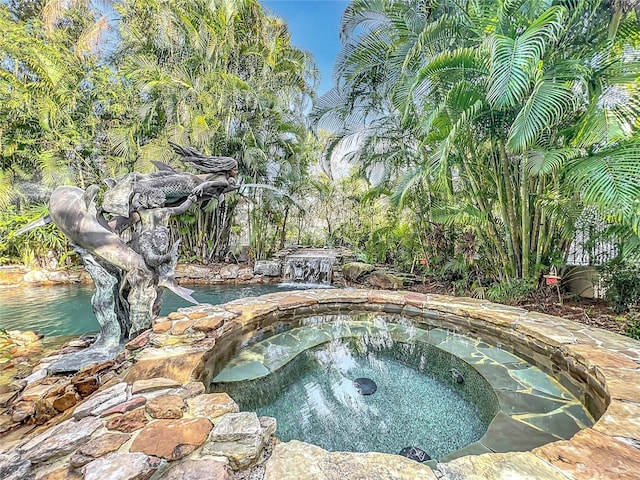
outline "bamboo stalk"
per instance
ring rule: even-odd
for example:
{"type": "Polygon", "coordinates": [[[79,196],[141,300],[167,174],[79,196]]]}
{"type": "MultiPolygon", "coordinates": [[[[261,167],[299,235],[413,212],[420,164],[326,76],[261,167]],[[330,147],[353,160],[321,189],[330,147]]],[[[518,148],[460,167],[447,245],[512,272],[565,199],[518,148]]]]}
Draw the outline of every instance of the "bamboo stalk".
{"type": "Polygon", "coordinates": [[[496,159],[494,154],[494,163],[496,170],[495,182],[498,199],[498,205],[503,223],[505,228],[505,232],[507,247],[508,264],[511,275],[517,275],[518,271],[513,242],[512,228],[506,206],[506,194],[503,190],[504,177],[503,170],[500,159],[496,159]]]}
{"type": "Polygon", "coordinates": [[[529,193],[529,181],[524,162],[521,161],[520,174],[521,217],[521,240],[522,262],[522,277],[526,278],[530,276],[530,259],[531,227],[531,217],[529,193]]]}
{"type": "Polygon", "coordinates": [[[509,158],[507,154],[503,143],[499,141],[497,144],[499,156],[501,172],[500,183],[504,188],[504,197],[507,202],[502,202],[501,207],[506,214],[504,218],[505,222],[509,225],[508,234],[509,235],[508,242],[512,251],[511,255],[515,263],[514,270],[514,275],[521,275],[521,264],[522,254],[519,243],[520,236],[515,213],[517,207],[515,195],[512,192],[518,190],[517,181],[513,188],[510,181],[513,177],[510,170],[509,158]]]}
{"type": "MultiPolygon", "coordinates": [[[[474,173],[471,170],[471,166],[466,158],[463,157],[462,165],[465,171],[465,176],[473,193],[473,197],[472,202],[475,201],[480,210],[486,213],[490,218],[491,210],[486,203],[484,198],[480,192],[474,173]]],[[[489,218],[487,222],[488,230],[488,234],[494,246],[495,250],[498,254],[501,260],[502,266],[506,266],[508,263],[508,259],[504,252],[503,243],[500,239],[494,223],[489,218]]]]}

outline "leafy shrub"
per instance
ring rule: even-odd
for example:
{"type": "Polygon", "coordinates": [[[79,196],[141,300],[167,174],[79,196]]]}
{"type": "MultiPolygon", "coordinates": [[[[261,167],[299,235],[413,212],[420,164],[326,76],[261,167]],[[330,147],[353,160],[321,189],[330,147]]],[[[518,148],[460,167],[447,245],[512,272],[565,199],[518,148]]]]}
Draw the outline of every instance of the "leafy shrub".
{"type": "Polygon", "coordinates": [[[601,283],[605,291],[605,297],[615,312],[620,313],[625,311],[631,306],[640,304],[640,263],[632,260],[624,261],[613,261],[606,264],[600,269],[601,283]]]}
{"type": "Polygon", "coordinates": [[[29,231],[19,236],[15,234],[18,229],[45,215],[47,211],[45,207],[36,207],[24,212],[18,212],[15,207],[11,206],[0,213],[0,263],[20,263],[28,265],[38,262],[44,264],[45,260],[50,251],[62,264],[66,259],[67,255],[72,252],[67,240],[59,229],[52,223],[29,231]]]}
{"type": "Polygon", "coordinates": [[[506,303],[514,301],[518,301],[526,297],[536,290],[538,286],[538,281],[534,278],[526,278],[522,279],[515,279],[508,282],[503,282],[495,284],[488,288],[486,292],[486,298],[492,301],[502,303],[506,303]]]}
{"type": "Polygon", "coordinates": [[[640,315],[636,313],[631,316],[627,323],[625,330],[625,334],[633,339],[640,340],[640,315]]]}

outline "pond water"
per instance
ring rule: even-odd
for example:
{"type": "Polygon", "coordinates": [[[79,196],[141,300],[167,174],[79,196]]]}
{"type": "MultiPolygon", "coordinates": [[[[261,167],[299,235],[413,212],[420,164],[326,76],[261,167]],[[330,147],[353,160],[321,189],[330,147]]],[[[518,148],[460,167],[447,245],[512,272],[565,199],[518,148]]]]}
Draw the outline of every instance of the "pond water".
{"type": "MultiPolygon", "coordinates": [[[[0,329],[9,330],[35,330],[47,337],[69,335],[77,335],[99,331],[99,325],[91,309],[91,299],[94,289],[92,285],[59,285],[40,287],[18,287],[0,288],[0,329]]],[[[188,286],[194,290],[193,296],[201,303],[220,304],[239,298],[257,296],[274,292],[304,288],[290,284],[256,284],[252,285],[220,285],[188,286]]],[[[161,315],[191,305],[169,291],[164,291],[161,315]]]]}

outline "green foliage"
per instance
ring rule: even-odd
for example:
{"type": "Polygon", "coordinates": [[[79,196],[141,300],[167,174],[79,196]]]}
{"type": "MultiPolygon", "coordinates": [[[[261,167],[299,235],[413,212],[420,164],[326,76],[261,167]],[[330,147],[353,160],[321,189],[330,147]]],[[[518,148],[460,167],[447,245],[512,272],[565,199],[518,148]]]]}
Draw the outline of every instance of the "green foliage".
{"type": "MultiPolygon", "coordinates": [[[[53,8],[45,8],[36,16],[34,11],[21,12],[18,3],[13,14],[6,5],[0,5],[0,28],[3,32],[0,45],[0,166],[3,180],[11,182],[15,188],[17,180],[29,180],[51,187],[71,183],[86,186],[112,174],[116,170],[107,141],[109,130],[120,126],[120,122],[135,105],[131,91],[109,65],[104,64],[93,47],[108,23],[81,2],[73,2],[53,12],[53,8]]],[[[0,206],[6,205],[16,194],[15,190],[0,187],[0,206]]],[[[47,2],[48,7],[55,6],[56,2],[47,2]]]]}
{"type": "MultiPolygon", "coordinates": [[[[512,279],[533,277],[552,258],[565,258],[573,233],[573,224],[585,205],[594,205],[603,216],[638,231],[637,199],[640,195],[640,164],[638,160],[640,113],[640,63],[635,55],[625,54],[639,48],[637,12],[600,0],[581,0],[570,4],[524,0],[513,2],[478,1],[470,2],[438,1],[425,10],[423,1],[357,0],[351,3],[342,18],[341,31],[344,47],[336,61],[337,86],[315,104],[312,117],[318,126],[336,131],[329,154],[343,147],[358,146],[349,156],[365,176],[392,192],[393,206],[399,210],[408,208],[420,215],[416,227],[429,233],[428,222],[459,232],[473,231],[477,261],[495,277],[512,279]]],[[[435,261],[443,275],[462,278],[463,263],[451,251],[435,261]]],[[[438,247],[438,256],[447,250],[438,247]]]]}
{"type": "Polygon", "coordinates": [[[47,214],[45,209],[41,207],[31,209],[19,214],[14,207],[10,207],[0,213],[0,263],[22,263],[28,265],[34,264],[38,260],[47,258],[50,251],[61,264],[66,263],[68,255],[72,252],[64,235],[52,224],[37,228],[18,236],[14,233],[20,228],[47,214]]]}
{"type": "MultiPolygon", "coordinates": [[[[307,167],[315,152],[303,115],[317,81],[315,61],[308,53],[292,46],[286,25],[281,19],[268,16],[256,0],[210,2],[201,0],[191,2],[146,0],[114,3],[120,17],[118,22],[106,22],[91,2],[16,2],[0,5],[0,104],[0,208],[21,197],[17,182],[24,180],[53,187],[63,184],[101,184],[106,177],[119,177],[134,170],[144,172],[152,170],[151,160],[173,162],[167,140],[195,146],[205,153],[232,156],[240,162],[240,176],[248,183],[264,182],[294,197],[306,179],[307,167]],[[120,30],[109,35],[100,35],[113,26],[120,30]]],[[[208,261],[226,256],[238,199],[223,202],[213,201],[205,211],[197,211],[174,225],[183,237],[182,256],[208,261]]],[[[256,227],[252,241],[269,244],[268,251],[283,243],[288,231],[288,215],[278,215],[277,235],[256,227]]],[[[258,210],[286,210],[292,202],[251,190],[242,192],[258,210]]],[[[29,249],[23,250],[25,259],[30,259],[29,249]]],[[[16,258],[15,246],[9,256],[16,258]]]]}
{"type": "Polygon", "coordinates": [[[601,267],[600,272],[601,285],[605,290],[605,295],[615,312],[619,313],[627,310],[631,307],[640,306],[640,263],[636,261],[621,261],[620,260],[610,262],[601,267]]]}
{"type": "Polygon", "coordinates": [[[486,298],[492,301],[503,303],[516,302],[525,298],[538,288],[538,280],[534,278],[526,278],[522,279],[516,279],[509,282],[497,283],[489,287],[486,291],[486,298]]]}
{"type": "MultiPolygon", "coordinates": [[[[191,145],[208,154],[231,156],[239,161],[239,173],[246,183],[264,183],[281,190],[280,196],[254,189],[242,191],[252,213],[248,214],[251,246],[260,258],[275,249],[286,238],[289,205],[305,178],[308,161],[306,149],[313,139],[309,137],[302,114],[315,86],[316,66],[310,55],[292,46],[286,26],[279,18],[267,16],[255,0],[210,2],[203,0],[189,2],[145,0],[137,0],[116,5],[121,17],[121,42],[112,60],[140,94],[141,102],[139,125],[133,137],[125,130],[111,137],[116,150],[135,152],[138,156],[135,169],[148,168],[151,160],[171,161],[165,141],[191,145]]],[[[193,231],[188,231],[186,219],[179,229],[183,236],[183,254],[189,257],[198,256],[206,261],[224,258],[229,247],[237,200],[227,198],[224,202],[215,202],[205,211],[194,211],[193,231]]]]}
{"type": "Polygon", "coordinates": [[[637,340],[640,340],[640,312],[634,308],[629,311],[627,323],[625,329],[625,334],[628,336],[637,340]]]}

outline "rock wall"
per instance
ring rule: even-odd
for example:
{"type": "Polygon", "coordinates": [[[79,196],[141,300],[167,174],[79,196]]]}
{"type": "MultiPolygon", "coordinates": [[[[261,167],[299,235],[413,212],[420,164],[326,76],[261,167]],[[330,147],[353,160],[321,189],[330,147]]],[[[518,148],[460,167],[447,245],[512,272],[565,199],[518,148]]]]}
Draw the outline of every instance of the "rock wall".
{"type": "Polygon", "coordinates": [[[36,415],[27,415],[5,428],[0,444],[0,478],[7,480],[99,479],[108,480],[203,478],[203,470],[216,479],[339,480],[347,478],[416,478],[450,480],[465,478],[636,479],[640,466],[640,341],[555,317],[475,299],[386,291],[325,289],[300,292],[286,292],[214,306],[198,304],[155,320],[154,327],[131,342],[114,363],[94,366],[73,376],[46,376],[46,361],[15,395],[0,424],[27,408],[51,414],[46,425],[35,430],[36,415]],[[347,453],[333,454],[300,442],[273,445],[274,420],[247,412],[239,414],[234,401],[225,395],[204,392],[213,371],[212,362],[228,337],[242,340],[253,336],[261,328],[275,322],[291,320],[312,314],[351,311],[399,313],[426,324],[459,332],[511,347],[557,378],[566,388],[580,387],[585,403],[599,420],[592,427],[580,431],[570,439],[548,443],[525,452],[501,451],[465,456],[433,466],[434,470],[396,455],[347,453]]]}

